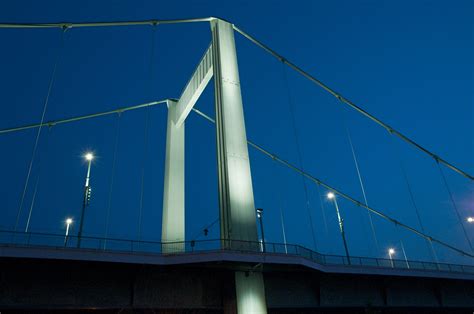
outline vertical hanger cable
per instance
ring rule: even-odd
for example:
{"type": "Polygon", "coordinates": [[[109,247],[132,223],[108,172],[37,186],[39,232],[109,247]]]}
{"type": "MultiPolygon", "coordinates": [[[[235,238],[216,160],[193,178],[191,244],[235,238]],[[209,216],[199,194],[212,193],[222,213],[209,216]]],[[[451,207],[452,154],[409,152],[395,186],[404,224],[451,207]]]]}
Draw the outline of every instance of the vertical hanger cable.
{"type": "MultiPolygon", "coordinates": [[[[149,139],[150,117],[150,107],[147,107],[145,115],[144,132],[144,144],[142,164],[140,184],[140,192],[139,211],[137,237],[139,241],[141,240],[142,226],[143,207],[144,197],[145,173],[146,167],[146,162],[147,156],[149,152],[149,139]]],[[[150,89],[149,93],[152,100],[154,99],[153,95],[154,79],[154,71],[153,71],[155,55],[156,26],[156,23],[152,27],[151,37],[151,41],[150,66],[150,89]]]]}
{"type": "MultiPolygon", "coordinates": [[[[302,155],[296,125],[296,120],[295,116],[293,102],[285,66],[282,62],[283,75],[288,98],[288,102],[291,119],[294,137],[297,148],[298,160],[300,168],[304,170],[302,155]]],[[[307,211],[310,225],[312,238],[314,247],[317,250],[318,247],[317,244],[311,211],[309,199],[307,183],[305,177],[301,174],[302,183],[303,183],[306,206],[307,211]]]]}
{"type": "Polygon", "coordinates": [[[54,85],[56,78],[57,69],[64,49],[64,35],[68,27],[63,27],[61,31],[60,41],[59,46],[55,60],[52,73],[50,79],[46,96],[44,104],[40,121],[40,125],[37,131],[32,153],[24,186],[18,210],[14,228],[14,231],[17,231],[25,198],[28,187],[31,174],[37,150],[42,129],[48,106],[53,85],[54,85]]]}

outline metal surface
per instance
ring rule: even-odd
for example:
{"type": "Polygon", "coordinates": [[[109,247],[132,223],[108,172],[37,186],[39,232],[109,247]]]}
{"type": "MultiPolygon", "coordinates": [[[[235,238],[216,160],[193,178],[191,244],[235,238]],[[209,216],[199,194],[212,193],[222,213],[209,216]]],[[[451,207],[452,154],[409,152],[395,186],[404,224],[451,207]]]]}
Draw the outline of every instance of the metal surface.
{"type": "MultiPolygon", "coordinates": [[[[166,147],[165,166],[162,223],[162,242],[166,243],[171,242],[179,242],[185,240],[185,122],[178,125],[175,122],[177,103],[173,101],[168,101],[168,115],[167,128],[166,147]]],[[[167,252],[180,252],[184,251],[184,245],[166,245],[162,248],[167,252]]]]}
{"type": "Polygon", "coordinates": [[[221,238],[226,239],[249,241],[258,241],[256,222],[256,217],[251,176],[243,109],[234,37],[232,25],[220,20],[215,20],[211,23],[213,40],[214,72],[215,90],[218,167],[219,201],[221,224],[221,238]]]}
{"type": "Polygon", "coordinates": [[[265,291],[263,281],[263,276],[261,272],[251,272],[235,271],[236,297],[237,307],[238,313],[248,314],[246,313],[259,314],[263,314],[267,313],[265,298],[265,291]]]}
{"type": "MultiPolygon", "coordinates": [[[[221,235],[223,248],[243,249],[247,246],[253,246],[258,239],[252,182],[243,109],[233,25],[220,19],[211,21],[213,66],[215,89],[215,101],[217,145],[218,183],[221,235]]],[[[236,272],[235,279],[238,314],[252,313],[266,314],[266,304],[263,277],[259,275],[247,275],[236,272]]]]}
{"type": "Polygon", "coordinates": [[[185,120],[209,82],[213,75],[212,55],[212,51],[211,46],[209,46],[197,67],[191,78],[184,89],[178,101],[175,116],[175,122],[176,126],[180,126],[185,120]]]}

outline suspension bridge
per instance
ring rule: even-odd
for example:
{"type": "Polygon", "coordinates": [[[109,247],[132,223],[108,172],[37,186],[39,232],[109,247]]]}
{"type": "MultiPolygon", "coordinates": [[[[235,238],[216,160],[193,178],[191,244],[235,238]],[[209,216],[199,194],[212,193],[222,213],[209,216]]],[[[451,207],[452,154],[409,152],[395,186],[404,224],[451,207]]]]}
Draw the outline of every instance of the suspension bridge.
{"type": "MultiPolygon", "coordinates": [[[[0,30],[18,29],[34,32],[40,29],[60,30],[59,42],[39,119],[34,123],[0,128],[0,138],[26,133],[34,138],[19,195],[4,208],[5,217],[0,235],[0,253],[2,257],[0,309],[92,309],[106,311],[126,309],[254,313],[295,311],[302,312],[337,308],[341,310],[419,308],[455,311],[474,307],[474,253],[471,241],[474,218],[462,214],[449,178],[454,176],[468,187],[474,180],[471,174],[370,113],[231,22],[212,17],[195,19],[80,23],[0,24],[0,30]],[[211,37],[179,98],[166,98],[98,112],[48,119],[48,111],[63,59],[67,57],[65,49],[67,36],[78,29],[144,27],[152,29],[150,64],[156,59],[155,30],[164,25],[210,23],[211,37]],[[346,191],[343,184],[321,176],[305,166],[296,114],[297,103],[289,87],[290,72],[295,74],[317,89],[333,97],[337,105],[348,109],[416,152],[435,167],[449,201],[449,217],[454,217],[456,223],[449,226],[456,236],[446,239],[426,229],[417,195],[400,154],[398,162],[406,193],[416,224],[400,219],[396,211],[372,205],[356,143],[347,120],[343,126],[359,192],[346,191]],[[61,208],[63,222],[53,231],[38,218],[45,210],[39,197],[44,176],[38,167],[56,167],[43,161],[42,146],[51,144],[50,133],[59,127],[80,126],[92,121],[101,127],[115,118],[110,162],[109,187],[94,172],[100,161],[99,146],[81,154],[86,166],[81,173],[82,181],[73,205],[79,210],[74,218],[61,208]],[[289,110],[287,119],[294,135],[292,142],[297,150],[293,161],[261,143],[247,139],[241,79],[237,60],[236,35],[281,63],[289,110]],[[193,126],[193,118],[215,128],[214,150],[205,157],[216,161],[216,187],[206,186],[204,190],[216,189],[218,203],[211,219],[202,226],[186,219],[192,204],[185,203],[186,196],[185,124],[193,126]],[[258,204],[250,156],[254,153],[297,177],[301,184],[303,201],[297,204],[281,205],[278,211],[258,204]],[[119,163],[120,137],[124,135],[124,117],[143,111],[143,161],[138,169],[137,182],[118,184],[118,172],[127,167],[119,163]],[[150,192],[162,195],[161,204],[153,206],[161,217],[161,234],[155,225],[152,239],[145,237],[143,222],[152,218],[146,216],[147,177],[150,171],[146,166],[147,160],[163,168],[162,190],[150,192]],[[139,223],[128,221],[125,229],[138,225],[135,238],[111,236],[111,222],[119,212],[114,210],[113,199],[127,193],[127,189],[137,189],[138,206],[123,203],[123,208],[133,208],[139,223]],[[166,107],[165,151],[157,162],[149,155],[153,112],[166,107]],[[364,222],[349,228],[365,235],[371,256],[361,254],[351,239],[355,234],[347,231],[351,213],[358,211],[364,222]],[[295,233],[302,240],[290,241],[288,217],[299,210],[298,222],[308,224],[308,233],[295,233]],[[204,96],[213,79],[214,113],[198,109],[196,105],[204,96]],[[98,213],[93,204],[103,197],[105,226],[97,228],[98,213]],[[378,220],[395,230],[389,243],[385,241],[387,233],[376,226],[378,220]],[[317,225],[316,206],[320,210],[327,237],[323,238],[317,225]],[[418,259],[407,241],[418,241],[415,250],[426,250],[427,254],[418,259]],[[340,247],[336,252],[324,250],[324,243],[340,247]],[[271,241],[275,230],[282,234],[278,241],[271,241]],[[267,222],[268,211],[277,218],[267,222]],[[188,225],[192,225],[196,234],[190,234],[188,225]]],[[[273,198],[284,198],[286,194],[274,192],[273,198]]],[[[266,184],[275,181],[274,177],[266,177],[266,184]]],[[[8,187],[2,193],[15,195],[8,187]]],[[[153,65],[149,74],[153,82],[153,65]]]]}

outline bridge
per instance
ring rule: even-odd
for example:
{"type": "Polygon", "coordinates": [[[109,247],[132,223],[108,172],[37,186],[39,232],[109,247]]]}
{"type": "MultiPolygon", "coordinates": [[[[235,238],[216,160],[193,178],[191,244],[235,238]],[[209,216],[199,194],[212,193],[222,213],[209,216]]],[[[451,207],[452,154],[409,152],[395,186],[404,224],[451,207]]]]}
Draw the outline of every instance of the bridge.
{"type": "MultiPolygon", "coordinates": [[[[126,310],[175,312],[179,311],[241,313],[344,311],[405,311],[411,309],[452,312],[474,308],[474,258],[469,228],[474,218],[462,216],[450,180],[454,176],[468,187],[474,180],[473,176],[370,113],[232,23],[219,18],[211,17],[195,19],[81,23],[17,24],[0,23],[0,30],[60,30],[59,44],[39,122],[0,129],[0,136],[5,137],[32,131],[34,139],[17,207],[7,202],[5,221],[12,221],[0,231],[1,279],[0,308],[7,310],[66,310],[117,311],[126,310]],[[450,214],[443,205],[433,209],[455,219],[451,238],[445,239],[428,231],[420,213],[419,199],[400,156],[400,170],[416,225],[399,218],[401,209],[389,211],[369,204],[370,191],[367,187],[356,146],[346,120],[345,133],[360,195],[347,191],[305,167],[295,116],[295,101],[291,91],[287,91],[290,124],[293,130],[296,153],[295,161],[283,157],[264,145],[248,139],[247,135],[235,33],[275,59],[282,65],[284,81],[289,88],[289,70],[311,85],[333,97],[336,102],[388,133],[390,137],[413,149],[436,169],[449,200],[450,214]],[[211,37],[179,98],[168,98],[97,112],[47,120],[48,107],[65,51],[65,38],[77,29],[149,27],[154,35],[158,27],[169,25],[210,23],[211,37]],[[44,177],[38,169],[44,137],[57,128],[99,121],[105,125],[107,117],[116,117],[112,146],[110,189],[104,189],[94,175],[96,163],[101,162],[93,149],[84,153],[85,171],[78,204],[68,204],[81,210],[73,218],[63,211],[64,220],[59,229],[51,230],[43,216],[46,210],[37,199],[44,177]],[[185,146],[189,132],[185,132],[185,124],[192,125],[191,116],[215,126],[215,142],[218,212],[211,212],[219,219],[208,221],[202,228],[193,222],[196,234],[189,236],[187,216],[193,204],[186,203],[185,146]],[[166,107],[166,133],[162,182],[161,233],[159,240],[147,239],[143,234],[144,204],[147,151],[150,134],[150,111],[166,107]],[[295,175],[301,184],[303,200],[300,204],[287,205],[288,212],[255,205],[258,192],[254,193],[255,182],[249,147],[256,153],[295,175]],[[115,183],[122,116],[145,110],[143,164],[139,170],[139,181],[122,185],[115,183]],[[139,185],[138,228],[136,237],[111,237],[111,228],[113,192],[124,194],[134,185],[139,185]],[[326,252],[315,224],[312,189],[315,188],[327,236],[323,242],[338,247],[337,254],[326,252]],[[212,79],[214,84],[215,116],[197,107],[212,79]],[[296,243],[287,240],[289,215],[298,217],[292,224],[308,226],[306,233],[297,233],[296,243]],[[361,255],[351,238],[365,232],[372,256],[361,255]],[[93,203],[102,197],[105,201],[105,226],[92,228],[99,215],[93,203]],[[352,224],[352,212],[365,213],[364,223],[352,224]],[[416,251],[427,250],[423,258],[410,258],[411,247],[416,251]],[[281,241],[270,241],[277,229],[281,229],[281,241]],[[387,228],[394,228],[393,238],[386,244],[387,228]],[[274,219],[269,223],[264,218],[272,212],[274,219]],[[325,216],[330,209],[332,219],[325,216]]],[[[155,37],[152,37],[150,59],[152,64],[155,57],[155,37]]],[[[124,203],[115,206],[123,209],[131,206],[124,203]]],[[[270,184],[273,178],[267,175],[265,184],[270,184]]],[[[132,228],[130,222],[120,229],[132,228]]]]}

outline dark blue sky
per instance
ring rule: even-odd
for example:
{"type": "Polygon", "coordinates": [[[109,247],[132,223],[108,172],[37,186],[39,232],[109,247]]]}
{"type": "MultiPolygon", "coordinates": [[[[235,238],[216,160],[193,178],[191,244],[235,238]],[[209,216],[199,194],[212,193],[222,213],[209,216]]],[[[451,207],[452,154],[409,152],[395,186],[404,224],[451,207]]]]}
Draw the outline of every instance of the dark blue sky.
{"type": "MultiPolygon", "coordinates": [[[[0,4],[0,22],[70,22],[132,20],[216,16],[230,20],[365,109],[470,173],[474,173],[474,5],[472,1],[457,1],[448,5],[442,1],[102,1],[17,1],[0,4]]],[[[405,168],[426,232],[464,249],[469,250],[435,161],[391,136],[386,131],[342,104],[240,36],[236,37],[248,138],[295,164],[300,164],[290,112],[293,105],[303,164],[308,172],[363,201],[345,127],[351,134],[370,205],[416,228],[420,228],[400,165],[405,168]]],[[[64,233],[64,217],[79,218],[82,188],[86,167],[81,155],[91,148],[98,157],[92,168],[93,197],[85,222],[85,235],[104,236],[109,211],[108,237],[138,239],[142,168],[145,172],[141,229],[141,239],[160,240],[166,120],[166,106],[149,109],[150,125],[147,145],[144,137],[147,109],[93,120],[43,129],[23,207],[19,228],[24,229],[36,181],[40,180],[30,230],[64,233]],[[111,171],[118,120],[119,132],[115,172],[111,171]]],[[[155,33],[150,26],[70,29],[65,33],[64,44],[46,114],[47,120],[89,113],[171,97],[178,97],[210,41],[209,25],[199,24],[157,26],[155,33]],[[151,56],[153,40],[155,44],[153,63],[151,56]]],[[[39,122],[61,36],[59,29],[1,29],[0,72],[0,128],[39,122]]],[[[256,207],[263,207],[267,241],[282,242],[280,207],[283,211],[288,242],[313,247],[302,178],[250,148],[256,207]]],[[[203,227],[218,218],[214,126],[192,113],[187,121],[186,156],[187,240],[195,238],[203,227]]],[[[350,250],[353,255],[384,255],[388,247],[397,247],[397,257],[401,258],[399,239],[403,240],[410,259],[431,259],[424,240],[377,218],[373,218],[379,246],[376,252],[366,211],[340,199],[350,250]]],[[[36,132],[31,130],[0,136],[0,162],[3,180],[0,184],[2,195],[1,228],[13,229],[20,202],[36,132]]],[[[317,186],[307,181],[309,201],[319,252],[343,254],[334,208],[324,199],[320,201],[317,186]]],[[[474,184],[447,169],[443,168],[462,218],[474,214],[474,184]]],[[[198,108],[213,116],[213,87],[211,83],[197,104],[198,108]]],[[[441,261],[473,262],[436,246],[441,261]]],[[[474,241],[473,225],[465,224],[469,237],[474,241]]],[[[208,237],[217,238],[219,227],[215,226],[208,237]]]]}

